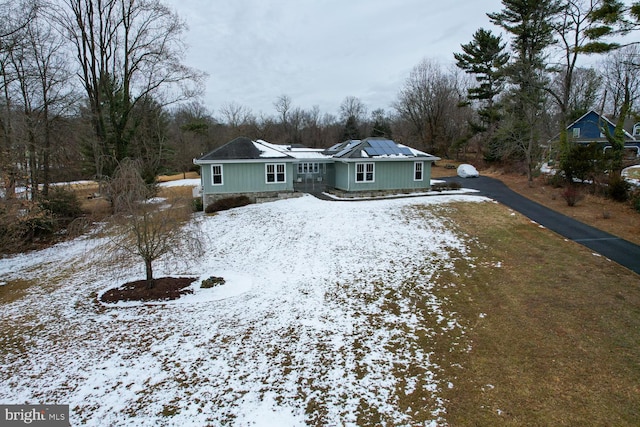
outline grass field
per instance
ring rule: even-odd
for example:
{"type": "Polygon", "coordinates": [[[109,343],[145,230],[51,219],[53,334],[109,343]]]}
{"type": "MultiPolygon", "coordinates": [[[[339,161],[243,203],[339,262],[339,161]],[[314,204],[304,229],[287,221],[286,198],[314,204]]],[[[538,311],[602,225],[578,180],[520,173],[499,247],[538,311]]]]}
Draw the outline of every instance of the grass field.
{"type": "MultiPolygon", "coordinates": [[[[234,294],[205,301],[189,300],[177,305],[110,308],[95,303],[96,292],[143,273],[136,264],[119,268],[102,264],[99,257],[86,258],[87,251],[99,253],[99,242],[81,241],[0,261],[0,380],[0,401],[72,403],[74,420],[92,425],[169,425],[182,424],[217,425],[224,422],[302,425],[341,424],[375,426],[380,424],[474,426],[638,426],[640,422],[640,276],[557,235],[497,203],[426,199],[348,203],[298,199],[242,208],[204,218],[205,234],[210,238],[203,261],[192,260],[190,269],[169,272],[198,275],[239,272],[254,279],[234,294]]],[[[184,187],[162,189],[165,195],[190,192],[184,187]]]]}
{"type": "Polygon", "coordinates": [[[468,353],[439,354],[448,362],[447,376],[455,379],[456,387],[446,392],[448,423],[453,426],[533,425],[548,426],[638,426],[640,422],[640,277],[579,245],[567,241],[496,204],[456,204],[441,215],[451,226],[473,238],[471,254],[476,257],[475,265],[457,265],[454,276],[441,277],[440,290],[447,283],[455,284],[442,295],[450,301],[449,309],[460,314],[466,320],[468,353]]]}

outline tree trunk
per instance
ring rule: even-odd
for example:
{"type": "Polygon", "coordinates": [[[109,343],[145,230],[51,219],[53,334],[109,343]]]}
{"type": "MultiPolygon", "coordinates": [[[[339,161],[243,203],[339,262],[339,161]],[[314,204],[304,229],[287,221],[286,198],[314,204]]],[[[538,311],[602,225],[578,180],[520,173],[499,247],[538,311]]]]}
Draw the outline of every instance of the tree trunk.
{"type": "Polygon", "coordinates": [[[154,287],[154,283],[152,267],[152,260],[150,259],[145,259],[146,278],[147,284],[147,288],[151,289],[152,288],[154,287]]]}

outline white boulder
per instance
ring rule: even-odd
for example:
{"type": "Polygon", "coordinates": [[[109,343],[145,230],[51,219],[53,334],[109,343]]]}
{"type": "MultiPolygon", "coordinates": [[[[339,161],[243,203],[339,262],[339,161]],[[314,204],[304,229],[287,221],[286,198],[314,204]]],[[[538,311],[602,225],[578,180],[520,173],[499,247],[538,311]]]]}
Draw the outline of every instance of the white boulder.
{"type": "Polygon", "coordinates": [[[457,169],[457,173],[459,177],[466,178],[478,177],[480,175],[479,174],[475,167],[469,164],[461,164],[457,169]]]}

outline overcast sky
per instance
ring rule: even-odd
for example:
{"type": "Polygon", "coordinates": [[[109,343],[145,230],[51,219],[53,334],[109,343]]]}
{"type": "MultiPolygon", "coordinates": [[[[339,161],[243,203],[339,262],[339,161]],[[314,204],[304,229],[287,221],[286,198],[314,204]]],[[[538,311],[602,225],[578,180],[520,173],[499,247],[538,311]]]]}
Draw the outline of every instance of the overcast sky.
{"type": "Polygon", "coordinates": [[[185,63],[208,73],[204,103],[218,117],[221,105],[232,102],[251,108],[255,114],[274,115],[273,104],[279,95],[287,94],[291,98],[293,106],[307,109],[318,104],[322,113],[336,114],[345,97],[354,96],[362,100],[370,111],[377,108],[389,109],[412,68],[424,58],[437,60],[444,64],[453,63],[453,52],[459,52],[461,44],[471,41],[473,33],[481,27],[500,32],[489,23],[486,13],[501,11],[501,0],[215,0],[164,0],[187,22],[189,29],[185,39],[189,47],[185,63]]]}

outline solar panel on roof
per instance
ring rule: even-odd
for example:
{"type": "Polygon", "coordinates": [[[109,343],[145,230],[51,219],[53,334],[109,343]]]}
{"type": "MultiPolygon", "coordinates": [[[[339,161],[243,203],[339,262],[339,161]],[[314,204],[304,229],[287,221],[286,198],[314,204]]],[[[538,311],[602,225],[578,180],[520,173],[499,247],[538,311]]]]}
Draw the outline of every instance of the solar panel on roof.
{"type": "Polygon", "coordinates": [[[335,156],[337,157],[341,157],[346,154],[351,150],[350,148],[346,148],[336,154],[335,156]]]}
{"type": "Polygon", "coordinates": [[[389,146],[393,145],[393,142],[389,140],[383,139],[374,139],[368,141],[369,145],[375,148],[389,147],[389,146]]]}
{"type": "Polygon", "coordinates": [[[372,147],[365,147],[364,150],[369,156],[373,156],[378,155],[376,149],[372,147]]]}
{"type": "Polygon", "coordinates": [[[368,141],[370,146],[373,148],[378,155],[395,155],[399,154],[398,149],[396,145],[393,141],[384,139],[378,140],[372,140],[368,141]]]}
{"type": "Polygon", "coordinates": [[[397,146],[393,141],[389,140],[382,140],[381,143],[384,147],[387,147],[391,149],[395,149],[397,146]]]}
{"type": "Polygon", "coordinates": [[[397,145],[394,141],[387,139],[373,139],[367,141],[369,147],[365,147],[364,150],[368,155],[373,156],[409,156],[413,158],[414,154],[409,147],[397,145]]]}

